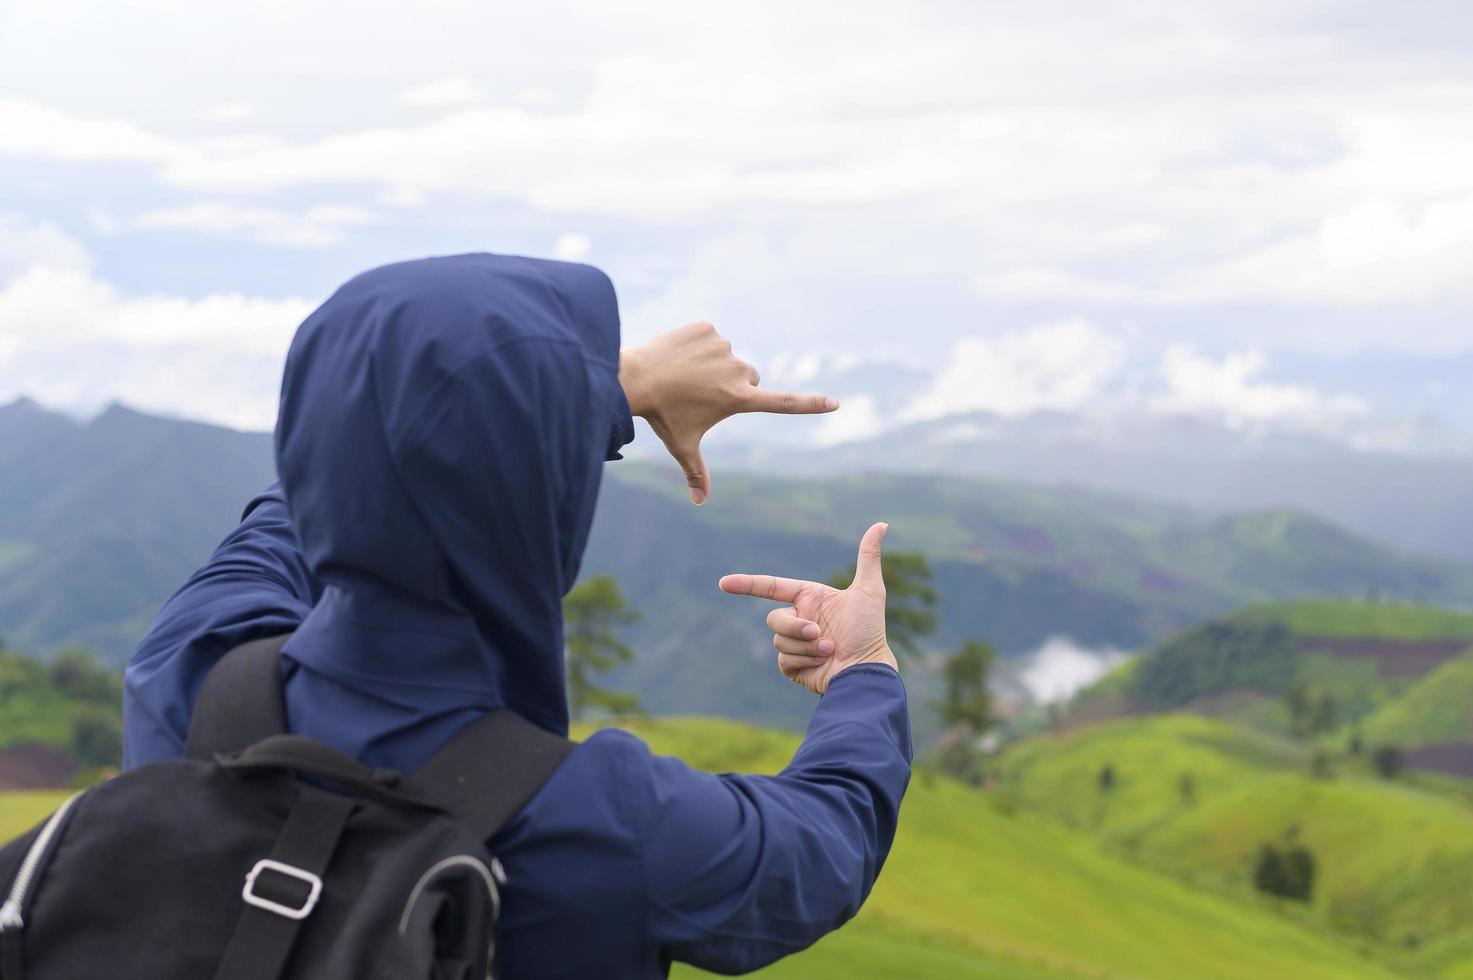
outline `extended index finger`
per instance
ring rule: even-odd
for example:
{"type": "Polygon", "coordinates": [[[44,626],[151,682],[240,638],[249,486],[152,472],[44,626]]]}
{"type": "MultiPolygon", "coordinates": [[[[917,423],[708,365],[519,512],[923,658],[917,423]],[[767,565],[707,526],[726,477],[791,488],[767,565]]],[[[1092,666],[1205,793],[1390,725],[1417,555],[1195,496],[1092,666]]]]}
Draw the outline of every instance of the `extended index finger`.
{"type": "Polygon", "coordinates": [[[800,580],[764,575],[734,574],[723,576],[719,582],[719,589],[730,594],[747,595],[782,602],[794,602],[805,584],[800,580]]]}
{"type": "Polygon", "coordinates": [[[839,406],[838,400],[830,396],[803,394],[767,390],[753,387],[748,392],[744,411],[784,414],[819,414],[835,411],[839,406]]]}

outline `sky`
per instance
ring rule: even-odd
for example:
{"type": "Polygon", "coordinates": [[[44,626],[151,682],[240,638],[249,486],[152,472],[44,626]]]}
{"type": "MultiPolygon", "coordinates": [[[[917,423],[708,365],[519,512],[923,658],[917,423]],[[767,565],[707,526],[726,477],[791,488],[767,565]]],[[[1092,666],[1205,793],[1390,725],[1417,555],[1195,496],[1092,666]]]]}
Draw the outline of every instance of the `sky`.
{"type": "Polygon", "coordinates": [[[1373,416],[1416,416],[1473,427],[1473,407],[1461,388],[1473,359],[1473,4],[1309,0],[1158,2],[763,3],[219,2],[0,0],[0,401],[23,395],[81,414],[112,401],[254,429],[272,425],[282,359],[296,324],[342,280],[377,263],[482,249],[594,262],[614,278],[629,344],[694,319],[710,319],[773,384],[815,386],[850,372],[845,408],[822,431],[831,443],[890,424],[963,412],[1088,411],[1105,404],[1324,428],[1373,416]],[[906,378],[903,400],[885,399],[889,378],[906,378]]]}

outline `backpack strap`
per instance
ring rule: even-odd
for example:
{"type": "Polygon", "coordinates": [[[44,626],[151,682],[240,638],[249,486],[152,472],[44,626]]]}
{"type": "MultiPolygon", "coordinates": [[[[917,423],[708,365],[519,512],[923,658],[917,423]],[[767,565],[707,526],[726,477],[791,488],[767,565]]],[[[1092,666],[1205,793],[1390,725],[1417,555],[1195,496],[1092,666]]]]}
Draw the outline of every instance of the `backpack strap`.
{"type": "Polygon", "coordinates": [[[305,785],[278,836],[269,859],[258,861],[248,874],[242,897],[246,904],[212,980],[279,980],[289,960],[299,933],[322,894],[323,879],[338,843],[357,802],[352,798],[305,785]]]}
{"type": "Polygon", "coordinates": [[[415,772],[411,778],[417,787],[446,802],[450,813],[482,839],[488,841],[531,801],[575,747],[575,743],[544,730],[513,711],[502,709],[490,712],[465,728],[415,772]]]}
{"type": "MultiPolygon", "coordinates": [[[[494,710],[466,727],[416,771],[409,781],[415,789],[445,803],[448,810],[482,840],[489,840],[531,801],[575,746],[571,741],[542,729],[509,709],[494,710]]],[[[234,755],[265,739],[287,733],[278,654],[292,633],[248,642],[228,652],[209,673],[195,704],[186,744],[186,756],[209,761],[219,754],[234,755]]]]}
{"type": "Polygon", "coordinates": [[[228,652],[208,674],[193,709],[185,747],[185,756],[208,761],[219,753],[231,754],[241,751],[260,740],[287,732],[278,653],[292,634],[288,633],[245,643],[228,652]]]}

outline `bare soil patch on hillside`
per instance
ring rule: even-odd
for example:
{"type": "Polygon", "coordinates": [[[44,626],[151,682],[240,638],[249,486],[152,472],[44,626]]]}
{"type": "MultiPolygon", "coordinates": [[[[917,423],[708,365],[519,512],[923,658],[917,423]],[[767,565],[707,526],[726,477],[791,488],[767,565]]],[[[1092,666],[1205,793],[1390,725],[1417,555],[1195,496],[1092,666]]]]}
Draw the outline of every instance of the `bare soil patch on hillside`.
{"type": "Polygon", "coordinates": [[[1367,659],[1375,661],[1379,677],[1390,679],[1419,678],[1441,664],[1461,654],[1471,646],[1467,640],[1432,639],[1428,640],[1393,640],[1369,638],[1303,635],[1298,638],[1301,648],[1307,652],[1326,652],[1343,659],[1367,659]]]}
{"type": "Polygon", "coordinates": [[[1415,770],[1428,771],[1473,778],[1473,743],[1466,742],[1435,744],[1407,750],[1405,758],[1407,767],[1415,770]]]}
{"type": "Polygon", "coordinates": [[[58,788],[69,787],[76,773],[76,764],[68,754],[53,747],[34,744],[26,744],[0,750],[0,791],[58,788]]]}

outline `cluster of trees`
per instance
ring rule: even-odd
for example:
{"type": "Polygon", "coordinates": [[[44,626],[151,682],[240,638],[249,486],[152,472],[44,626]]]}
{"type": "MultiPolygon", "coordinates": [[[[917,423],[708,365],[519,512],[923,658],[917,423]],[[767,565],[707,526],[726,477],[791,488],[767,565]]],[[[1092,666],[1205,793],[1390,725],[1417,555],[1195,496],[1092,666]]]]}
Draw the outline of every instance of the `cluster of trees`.
{"type": "Polygon", "coordinates": [[[61,693],[80,703],[72,723],[70,750],[79,764],[87,768],[114,767],[121,765],[123,745],[122,722],[120,712],[122,694],[120,677],[117,673],[101,664],[88,652],[75,649],[60,652],[50,666],[50,681],[61,693]]]}
{"type": "Polygon", "coordinates": [[[1241,687],[1276,692],[1287,690],[1294,681],[1296,648],[1290,631],[1281,623],[1256,624],[1214,620],[1190,630],[1171,640],[1152,655],[1139,659],[1130,677],[1130,693],[1134,698],[1161,707],[1179,707],[1199,697],[1241,687]]]}
{"type": "Polygon", "coordinates": [[[1312,852],[1302,845],[1291,840],[1277,844],[1265,842],[1261,847],[1254,871],[1254,885],[1260,892],[1282,898],[1308,903],[1312,899],[1316,867],[1316,862],[1312,852]]]}
{"type": "Polygon", "coordinates": [[[119,765],[122,756],[121,679],[117,672],[97,661],[90,653],[75,649],[61,651],[50,664],[6,651],[0,641],[0,744],[40,743],[67,750],[81,767],[92,769],[119,765]]]}

